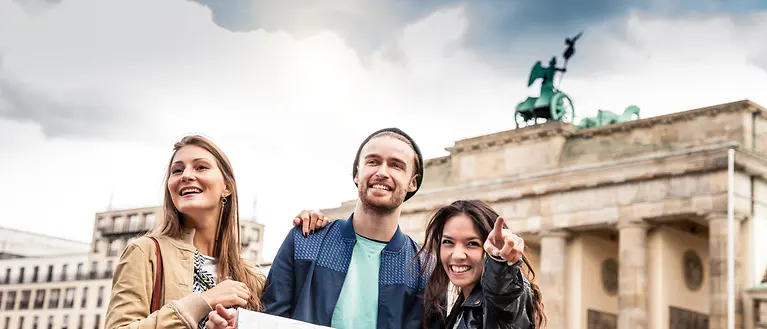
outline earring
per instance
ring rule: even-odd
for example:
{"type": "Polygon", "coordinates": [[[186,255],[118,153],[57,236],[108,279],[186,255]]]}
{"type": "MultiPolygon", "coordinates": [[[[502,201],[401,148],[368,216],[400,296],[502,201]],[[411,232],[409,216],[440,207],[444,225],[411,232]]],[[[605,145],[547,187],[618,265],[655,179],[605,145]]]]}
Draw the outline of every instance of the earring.
{"type": "Polygon", "coordinates": [[[227,197],[223,197],[221,201],[221,209],[215,237],[216,237],[217,240],[219,237],[220,229],[223,215],[224,207],[227,201],[227,197]]]}

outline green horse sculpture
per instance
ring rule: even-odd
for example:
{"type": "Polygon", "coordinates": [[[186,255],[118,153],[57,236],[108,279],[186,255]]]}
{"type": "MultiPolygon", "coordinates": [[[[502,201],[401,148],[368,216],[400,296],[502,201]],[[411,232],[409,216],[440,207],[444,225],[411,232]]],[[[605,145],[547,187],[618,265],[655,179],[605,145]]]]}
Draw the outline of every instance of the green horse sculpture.
{"type": "Polygon", "coordinates": [[[536,62],[532,69],[529,77],[528,86],[532,85],[537,79],[542,79],[539,97],[527,97],[527,99],[516,106],[515,113],[515,121],[517,128],[528,126],[537,123],[538,119],[554,120],[572,123],[574,116],[574,108],[570,97],[566,94],[558,90],[554,86],[554,79],[557,72],[566,72],[566,68],[558,68],[556,57],[552,57],[548,67],[543,67],[540,61],[536,62]]]}
{"type": "Polygon", "coordinates": [[[580,122],[577,126],[577,129],[584,129],[604,126],[612,124],[621,123],[640,119],[640,108],[634,105],[631,105],[625,109],[623,113],[619,115],[613,112],[604,110],[599,110],[597,116],[584,118],[580,122]]]}
{"type": "Polygon", "coordinates": [[[557,57],[553,56],[550,60],[547,67],[542,66],[541,61],[537,61],[534,65],[530,73],[527,86],[530,87],[536,80],[541,79],[540,93],[538,97],[528,97],[516,106],[514,117],[517,128],[533,125],[538,123],[538,119],[543,119],[547,121],[560,121],[569,123],[573,123],[575,116],[573,103],[570,97],[554,86],[555,79],[557,72],[566,73],[568,60],[573,56],[575,51],[574,46],[576,41],[582,34],[582,32],[572,38],[568,38],[564,41],[568,46],[563,55],[565,62],[562,68],[557,67],[557,57]]]}

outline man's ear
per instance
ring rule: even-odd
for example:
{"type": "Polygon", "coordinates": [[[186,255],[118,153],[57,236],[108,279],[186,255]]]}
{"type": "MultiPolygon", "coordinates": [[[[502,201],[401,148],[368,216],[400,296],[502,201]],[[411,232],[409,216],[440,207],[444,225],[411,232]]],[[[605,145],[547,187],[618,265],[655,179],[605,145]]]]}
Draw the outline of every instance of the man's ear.
{"type": "Polygon", "coordinates": [[[415,192],[418,187],[418,182],[417,180],[419,176],[419,174],[417,174],[413,176],[408,187],[408,192],[415,192]]]}
{"type": "Polygon", "coordinates": [[[353,178],[355,184],[359,185],[359,174],[360,172],[358,164],[357,166],[357,170],[355,176],[353,178]]]}

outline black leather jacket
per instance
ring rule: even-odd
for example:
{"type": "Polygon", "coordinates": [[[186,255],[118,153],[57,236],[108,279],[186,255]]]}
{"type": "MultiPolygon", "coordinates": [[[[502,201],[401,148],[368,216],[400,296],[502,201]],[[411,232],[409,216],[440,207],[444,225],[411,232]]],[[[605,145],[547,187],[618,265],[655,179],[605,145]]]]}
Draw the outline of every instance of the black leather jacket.
{"type": "Polygon", "coordinates": [[[447,318],[445,323],[441,321],[445,329],[469,329],[482,328],[493,329],[497,328],[522,329],[534,329],[532,310],[531,292],[529,283],[521,271],[521,260],[510,267],[506,262],[494,261],[490,256],[485,256],[484,271],[479,284],[475,286],[469,296],[465,300],[462,294],[456,302],[447,318]]]}

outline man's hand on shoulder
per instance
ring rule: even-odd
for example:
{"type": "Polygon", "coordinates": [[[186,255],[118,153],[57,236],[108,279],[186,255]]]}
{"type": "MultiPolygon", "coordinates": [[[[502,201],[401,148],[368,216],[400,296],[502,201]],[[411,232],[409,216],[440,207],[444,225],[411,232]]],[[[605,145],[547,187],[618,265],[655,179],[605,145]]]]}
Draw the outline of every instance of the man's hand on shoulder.
{"type": "Polygon", "coordinates": [[[293,223],[295,227],[301,228],[305,238],[306,237],[311,234],[315,231],[326,226],[328,222],[323,213],[315,210],[303,210],[293,219],[293,223]]]}

